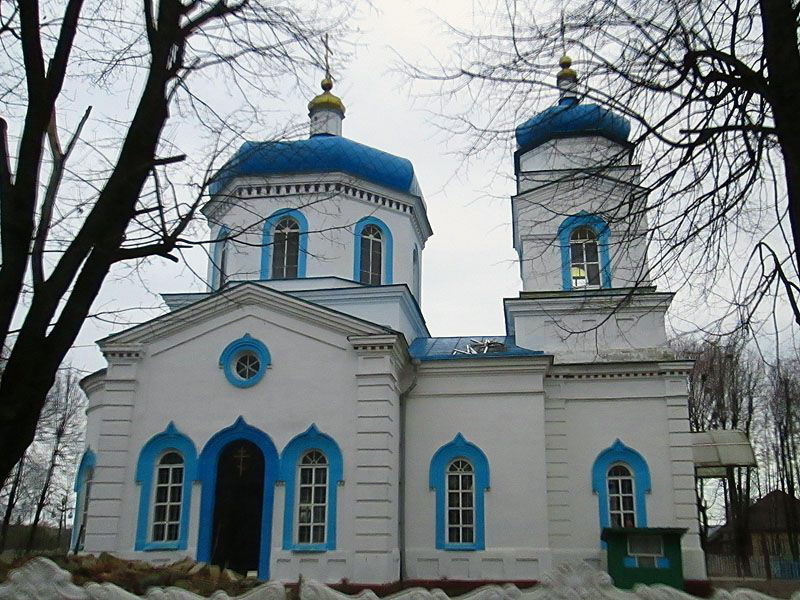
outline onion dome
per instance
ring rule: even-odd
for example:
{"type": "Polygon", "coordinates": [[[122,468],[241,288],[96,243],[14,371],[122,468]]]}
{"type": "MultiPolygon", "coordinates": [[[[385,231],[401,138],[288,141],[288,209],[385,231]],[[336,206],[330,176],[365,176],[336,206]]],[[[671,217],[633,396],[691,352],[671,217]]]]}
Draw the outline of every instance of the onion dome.
{"type": "Polygon", "coordinates": [[[622,144],[626,144],[630,133],[630,122],[621,116],[596,104],[580,103],[577,93],[577,73],[571,68],[572,60],[566,55],[559,60],[561,68],[557,76],[557,81],[560,97],[558,104],[543,111],[518,126],[515,131],[518,153],[525,152],[541,145],[549,140],[562,137],[601,136],[622,144]]]}
{"type": "Polygon", "coordinates": [[[322,80],[321,85],[323,92],[312,99],[308,104],[309,116],[314,112],[318,110],[334,110],[339,112],[343,117],[345,112],[345,107],[341,99],[330,92],[333,86],[333,82],[329,75],[325,75],[327,76],[322,80]]]}
{"type": "Polygon", "coordinates": [[[422,198],[412,163],[408,160],[356,142],[338,135],[315,135],[307,139],[289,141],[245,142],[234,155],[213,178],[210,188],[212,194],[218,193],[235,178],[245,176],[264,176],[312,173],[344,173],[404,193],[422,198]]]}

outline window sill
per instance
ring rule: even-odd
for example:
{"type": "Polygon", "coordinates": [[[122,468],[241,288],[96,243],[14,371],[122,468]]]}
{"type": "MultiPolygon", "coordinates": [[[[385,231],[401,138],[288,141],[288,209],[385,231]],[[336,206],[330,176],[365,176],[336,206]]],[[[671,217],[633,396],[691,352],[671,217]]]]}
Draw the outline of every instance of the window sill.
{"type": "Polygon", "coordinates": [[[186,550],[186,544],[179,541],[173,542],[150,542],[145,544],[135,549],[138,551],[161,551],[182,550],[186,550]]]}
{"type": "Polygon", "coordinates": [[[294,553],[322,553],[326,552],[330,550],[334,550],[336,548],[330,548],[325,544],[296,544],[287,549],[294,553]]]}
{"type": "Polygon", "coordinates": [[[480,551],[485,549],[476,544],[446,544],[437,549],[448,551],[480,551]]]}

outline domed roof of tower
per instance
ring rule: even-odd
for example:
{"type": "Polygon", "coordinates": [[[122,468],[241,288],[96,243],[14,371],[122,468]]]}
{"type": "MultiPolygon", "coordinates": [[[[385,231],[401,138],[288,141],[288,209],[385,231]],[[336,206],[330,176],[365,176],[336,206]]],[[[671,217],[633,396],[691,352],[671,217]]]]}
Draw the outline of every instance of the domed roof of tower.
{"type": "Polygon", "coordinates": [[[261,176],[340,172],[401,192],[422,197],[412,164],[409,160],[356,142],[340,136],[328,135],[319,135],[306,139],[289,141],[245,142],[215,176],[209,189],[212,194],[218,193],[234,178],[242,176],[261,176]]]}
{"type": "Polygon", "coordinates": [[[577,94],[577,74],[571,67],[571,59],[564,55],[559,62],[561,69],[557,77],[557,82],[560,93],[559,103],[534,116],[518,126],[515,130],[518,152],[528,151],[552,139],[562,137],[593,136],[602,136],[619,143],[627,143],[630,132],[630,122],[621,116],[596,104],[580,103],[577,94]]]}
{"type": "Polygon", "coordinates": [[[333,86],[333,81],[327,73],[326,77],[322,80],[321,85],[323,92],[315,97],[309,102],[308,107],[309,113],[322,109],[335,110],[344,115],[345,111],[345,106],[340,98],[330,92],[333,86]]]}

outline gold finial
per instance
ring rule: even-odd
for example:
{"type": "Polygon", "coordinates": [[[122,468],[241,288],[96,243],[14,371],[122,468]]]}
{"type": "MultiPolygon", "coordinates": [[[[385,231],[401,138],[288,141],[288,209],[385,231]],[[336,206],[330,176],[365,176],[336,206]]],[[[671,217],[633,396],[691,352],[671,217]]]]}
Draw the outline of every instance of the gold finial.
{"type": "Polygon", "coordinates": [[[572,63],[572,59],[568,55],[564,54],[559,60],[559,66],[561,67],[561,71],[558,74],[558,78],[577,78],[577,73],[571,67],[572,63]]]}

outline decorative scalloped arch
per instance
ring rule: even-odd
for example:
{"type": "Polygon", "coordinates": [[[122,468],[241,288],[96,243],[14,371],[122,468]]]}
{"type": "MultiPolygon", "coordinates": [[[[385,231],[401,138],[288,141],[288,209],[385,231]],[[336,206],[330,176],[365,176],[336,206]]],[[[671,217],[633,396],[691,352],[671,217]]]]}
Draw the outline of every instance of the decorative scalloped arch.
{"type": "Polygon", "coordinates": [[[258,578],[267,580],[269,576],[274,487],[278,478],[280,461],[277,450],[271,438],[263,431],[247,423],[240,415],[232,425],[214,434],[205,445],[199,457],[198,472],[202,485],[197,556],[198,561],[209,562],[211,558],[211,548],[218,460],[222,451],[229,443],[239,440],[246,440],[255,444],[263,452],[265,469],[264,480],[258,578]]]}
{"type": "Polygon", "coordinates": [[[343,460],[341,450],[333,438],[317,429],[313,423],[306,431],[294,437],[284,449],[281,455],[281,478],[285,483],[285,496],[283,546],[284,550],[313,551],[336,550],[337,500],[337,489],[339,484],[343,482],[343,460]],[[325,544],[299,544],[294,541],[294,521],[295,511],[296,477],[300,458],[309,450],[317,450],[323,453],[327,459],[329,468],[327,489],[328,497],[328,505],[326,525],[327,532],[325,544]]]}
{"type": "Polygon", "coordinates": [[[197,454],[195,446],[191,439],[176,428],[175,424],[171,421],[164,431],[155,435],[143,446],[138,459],[136,471],[136,481],[140,487],[140,494],[135,546],[135,550],[147,551],[158,550],[182,550],[187,548],[192,485],[197,476],[197,454]],[[149,529],[153,489],[153,480],[158,460],[164,453],[174,451],[182,456],[184,464],[179,540],[171,542],[157,542],[149,541],[149,529]]]}
{"type": "Polygon", "coordinates": [[[599,519],[601,530],[609,525],[608,491],[606,480],[609,469],[615,464],[625,464],[631,469],[634,479],[634,489],[637,527],[647,527],[646,499],[644,495],[651,493],[651,480],[649,468],[645,459],[639,452],[626,446],[618,437],[611,446],[600,452],[594,462],[592,469],[592,491],[598,495],[599,519]]]}
{"type": "Polygon", "coordinates": [[[459,431],[452,441],[440,447],[432,457],[429,472],[429,484],[431,489],[435,490],[436,504],[436,548],[447,550],[485,550],[484,521],[484,492],[490,489],[490,473],[488,459],[482,450],[476,445],[468,441],[459,431]],[[475,540],[473,544],[450,544],[446,542],[445,493],[445,473],[448,465],[454,460],[459,458],[467,459],[472,465],[475,473],[475,540]]]}

